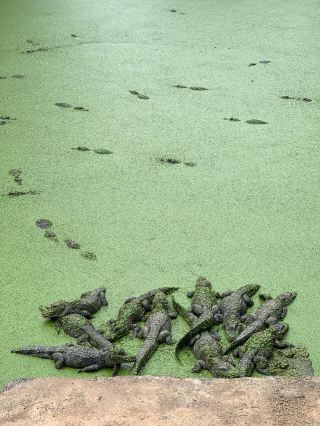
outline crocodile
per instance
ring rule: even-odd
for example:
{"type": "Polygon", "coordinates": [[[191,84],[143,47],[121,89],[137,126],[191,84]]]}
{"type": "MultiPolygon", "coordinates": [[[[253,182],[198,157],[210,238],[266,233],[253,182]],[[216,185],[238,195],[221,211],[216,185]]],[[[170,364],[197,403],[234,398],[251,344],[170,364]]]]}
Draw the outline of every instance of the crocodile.
{"type": "Polygon", "coordinates": [[[111,367],[115,367],[122,363],[133,362],[136,358],[126,354],[123,350],[105,348],[101,349],[91,348],[69,344],[70,345],[58,346],[54,346],[34,345],[12,350],[11,352],[21,354],[29,355],[40,358],[51,359],[55,362],[55,367],[58,369],[65,367],[67,367],[79,369],[79,372],[90,372],[97,371],[103,368],[111,367]]]}
{"type": "Polygon", "coordinates": [[[96,313],[102,306],[107,306],[108,304],[105,293],[106,293],[106,288],[98,288],[92,291],[84,293],[80,296],[80,300],[72,301],[59,301],[52,304],[46,307],[40,306],[40,310],[44,318],[57,319],[70,314],[77,313],[82,315],[88,318],[92,318],[92,314],[96,313]]]}
{"type": "Polygon", "coordinates": [[[234,291],[224,292],[226,293],[221,294],[221,301],[219,305],[219,309],[223,316],[223,324],[226,336],[228,341],[232,341],[238,336],[241,331],[242,324],[241,321],[242,317],[246,314],[247,309],[253,305],[252,296],[259,290],[260,286],[255,284],[248,284],[234,291]]]}
{"type": "Polygon", "coordinates": [[[288,324],[280,323],[274,323],[264,330],[256,333],[249,338],[243,346],[239,348],[240,366],[240,377],[250,377],[256,367],[258,371],[268,366],[268,360],[272,353],[274,348],[282,349],[290,346],[289,343],[281,341],[287,332],[289,328],[288,324]]]}
{"type": "Polygon", "coordinates": [[[166,295],[162,292],[158,292],[154,297],[150,314],[145,326],[141,329],[142,336],[145,340],[141,347],[132,370],[132,374],[138,374],[157,349],[160,343],[164,342],[171,345],[173,342],[171,331],[171,321],[168,314],[169,309],[169,305],[166,299],[166,295]]]}
{"type": "Polygon", "coordinates": [[[239,377],[239,372],[231,357],[223,356],[223,350],[220,341],[220,337],[218,333],[214,331],[213,332],[205,331],[200,334],[193,346],[193,351],[197,359],[196,363],[192,370],[194,372],[198,372],[202,369],[205,369],[211,372],[214,377],[223,378],[234,378],[239,377]]]}
{"type": "Polygon", "coordinates": [[[136,330],[140,328],[135,324],[142,320],[145,314],[151,310],[151,305],[156,294],[160,291],[167,295],[174,292],[179,289],[176,287],[163,287],[165,288],[154,289],[137,297],[132,297],[126,300],[119,310],[117,318],[114,320],[109,320],[105,327],[104,334],[106,338],[112,342],[121,338],[129,334],[131,330],[136,330]]]}
{"type": "Polygon", "coordinates": [[[70,314],[58,319],[55,324],[59,333],[62,328],[65,333],[72,337],[78,338],[77,342],[80,343],[87,342],[91,345],[98,348],[98,349],[107,348],[111,350],[113,346],[111,342],[106,339],[103,335],[103,331],[96,329],[90,321],[82,315],[78,314],[70,314]]]}
{"type": "MultiPolygon", "coordinates": [[[[223,352],[220,340],[220,335],[215,331],[201,331],[198,335],[194,336],[189,342],[189,346],[192,346],[193,351],[197,359],[196,363],[191,372],[197,373],[202,369],[210,370],[214,377],[226,377],[224,378],[238,377],[238,371],[235,369],[233,364],[227,356],[223,356],[223,352]]],[[[174,306],[181,317],[192,327],[195,321],[187,310],[174,300],[174,306]]],[[[178,353],[176,352],[177,357],[178,353]]]]}
{"type": "Polygon", "coordinates": [[[300,377],[310,376],[314,376],[314,372],[308,351],[304,347],[298,346],[292,346],[292,347],[285,349],[280,350],[275,348],[266,368],[259,369],[259,373],[267,375],[275,376],[300,377]]]}
{"type": "Polygon", "coordinates": [[[185,311],[178,303],[174,301],[174,307],[187,322],[191,328],[178,342],[175,352],[177,359],[179,359],[178,355],[180,351],[185,346],[196,336],[201,332],[206,330],[215,324],[221,322],[222,318],[221,314],[219,313],[218,302],[219,294],[212,290],[211,283],[204,277],[199,277],[196,282],[195,290],[187,293],[187,296],[192,298],[191,303],[191,310],[185,311]]]}
{"type": "Polygon", "coordinates": [[[251,336],[255,333],[261,331],[269,325],[276,322],[282,320],[286,316],[287,310],[287,306],[293,302],[296,297],[297,293],[293,292],[287,292],[277,296],[276,298],[272,299],[268,296],[269,297],[264,296],[265,301],[256,311],[254,315],[252,315],[252,320],[251,324],[246,327],[235,339],[229,346],[226,350],[226,354],[227,353],[245,342],[251,336]]]}

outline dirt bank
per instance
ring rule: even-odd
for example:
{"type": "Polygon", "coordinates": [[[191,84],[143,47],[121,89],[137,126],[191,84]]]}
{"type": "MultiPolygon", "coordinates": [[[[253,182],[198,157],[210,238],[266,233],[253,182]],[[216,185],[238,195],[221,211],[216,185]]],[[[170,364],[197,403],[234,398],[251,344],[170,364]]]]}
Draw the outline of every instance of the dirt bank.
{"type": "Polygon", "coordinates": [[[48,378],[10,383],[0,396],[0,425],[7,425],[97,425],[111,426],[121,425],[273,425],[320,425],[320,378],[292,379],[283,379],[269,378],[261,379],[203,380],[155,377],[96,379],[91,380],[48,378]]]}

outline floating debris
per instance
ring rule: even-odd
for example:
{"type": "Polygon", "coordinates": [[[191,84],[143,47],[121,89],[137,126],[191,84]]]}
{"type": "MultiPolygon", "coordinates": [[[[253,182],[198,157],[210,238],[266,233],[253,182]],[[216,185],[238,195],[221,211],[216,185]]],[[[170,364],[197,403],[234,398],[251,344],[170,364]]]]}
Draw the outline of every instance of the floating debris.
{"type": "Polygon", "coordinates": [[[232,117],[228,118],[223,118],[223,119],[228,121],[237,122],[241,121],[241,120],[235,117],[232,117]]]}
{"type": "Polygon", "coordinates": [[[255,119],[252,119],[245,121],[249,124],[257,125],[268,124],[267,122],[261,120],[255,119]]]}
{"type": "Polygon", "coordinates": [[[14,79],[21,79],[27,77],[25,75],[19,74],[14,74],[16,75],[12,75],[11,78],[14,79]]]}
{"type": "Polygon", "coordinates": [[[97,260],[97,256],[92,252],[88,251],[81,253],[81,256],[87,259],[87,260],[91,260],[93,261],[97,260]]]}
{"type": "Polygon", "coordinates": [[[42,229],[46,229],[52,226],[52,222],[50,220],[46,219],[38,219],[35,223],[38,228],[42,229]]]}
{"type": "Polygon", "coordinates": [[[174,13],[178,11],[175,9],[170,9],[169,11],[174,13]]]}
{"type": "Polygon", "coordinates": [[[80,249],[80,243],[79,245],[76,241],[72,240],[65,240],[65,242],[69,248],[74,249],[80,249]]]}
{"type": "Polygon", "coordinates": [[[88,151],[90,151],[92,150],[84,146],[77,146],[79,147],[72,148],[70,149],[84,152],[88,151]]]}
{"type": "Polygon", "coordinates": [[[247,66],[249,67],[257,65],[257,63],[251,63],[247,66]]]}
{"type": "Polygon", "coordinates": [[[258,62],[261,64],[267,64],[271,62],[270,60],[262,60],[258,62]]]}
{"type": "Polygon", "coordinates": [[[0,81],[2,79],[6,79],[8,77],[6,76],[0,76],[0,81]]]}
{"type": "Polygon", "coordinates": [[[192,162],[184,162],[186,163],[182,163],[186,166],[191,167],[195,167],[196,165],[196,163],[192,162]]]}
{"type": "Polygon", "coordinates": [[[57,106],[63,108],[72,108],[72,105],[68,103],[62,102],[58,102],[54,104],[57,106]]]}
{"type": "Polygon", "coordinates": [[[149,97],[145,95],[141,94],[139,94],[136,96],[140,99],[149,99],[149,97]]]}
{"type": "Polygon", "coordinates": [[[75,38],[79,38],[78,37],[77,35],[73,33],[72,35],[71,33],[71,37],[75,38]]]}
{"type": "Polygon", "coordinates": [[[183,89],[187,89],[188,87],[183,85],[177,84],[179,85],[173,85],[172,87],[183,89]]]}
{"type": "Polygon", "coordinates": [[[92,151],[98,154],[102,154],[107,155],[113,154],[113,152],[109,150],[105,149],[95,149],[92,151]]]}

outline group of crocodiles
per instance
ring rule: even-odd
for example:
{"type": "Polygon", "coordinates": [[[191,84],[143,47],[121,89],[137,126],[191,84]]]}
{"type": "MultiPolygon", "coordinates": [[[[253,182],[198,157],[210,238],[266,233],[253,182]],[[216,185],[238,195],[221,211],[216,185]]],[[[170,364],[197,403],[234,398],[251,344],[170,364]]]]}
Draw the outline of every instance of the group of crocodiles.
{"type": "Polygon", "coordinates": [[[254,304],[252,297],[259,291],[260,285],[248,284],[238,289],[220,294],[213,290],[210,282],[201,276],[196,282],[195,289],[186,294],[191,300],[191,307],[187,309],[169,296],[179,289],[175,287],[167,287],[155,289],[139,296],[127,299],[121,307],[116,318],[108,321],[103,328],[97,330],[91,321],[93,315],[103,307],[108,305],[105,288],[99,288],[81,295],[80,299],[75,301],[59,301],[46,307],[40,307],[42,317],[54,321],[58,331],[62,330],[68,335],[77,339],[77,344],[68,344],[61,346],[44,346],[35,345],[13,350],[12,352],[54,360],[56,368],[69,367],[88,372],[111,367],[115,375],[122,364],[133,363],[132,374],[139,374],[161,343],[173,344],[172,331],[172,322],[179,314],[189,326],[190,330],[178,341],[175,350],[176,357],[180,362],[180,352],[187,347],[192,350],[197,362],[191,371],[195,373],[203,369],[208,370],[213,377],[228,378],[251,376],[255,372],[266,375],[306,376],[315,374],[306,348],[294,346],[283,340],[289,328],[288,324],[282,322],[287,312],[287,307],[296,298],[296,293],[286,292],[275,297],[259,294],[261,304],[255,312],[247,312],[254,304]],[[129,354],[117,345],[118,340],[129,335],[145,339],[137,355],[129,354]]]}

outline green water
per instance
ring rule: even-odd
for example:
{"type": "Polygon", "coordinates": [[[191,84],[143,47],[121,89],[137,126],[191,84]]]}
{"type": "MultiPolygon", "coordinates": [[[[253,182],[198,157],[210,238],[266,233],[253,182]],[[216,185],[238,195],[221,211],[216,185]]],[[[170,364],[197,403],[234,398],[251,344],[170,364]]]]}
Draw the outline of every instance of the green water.
{"type": "MultiPolygon", "coordinates": [[[[290,341],[308,346],[317,375],[320,371],[319,342],[319,265],[320,207],[319,184],[319,54],[320,37],[318,18],[320,9],[318,1],[232,0],[182,1],[94,0],[0,0],[0,75],[24,74],[25,78],[0,80],[0,113],[17,119],[0,127],[0,189],[2,195],[15,190],[35,190],[40,194],[12,198],[0,196],[0,305],[0,384],[21,376],[78,376],[71,370],[56,371],[52,362],[10,354],[10,348],[32,343],[61,343],[67,340],[42,320],[37,307],[60,298],[74,298],[85,290],[106,285],[110,307],[96,316],[98,324],[116,313],[123,299],[159,286],[180,286],[179,301],[186,302],[184,292],[191,288],[199,275],[207,275],[219,291],[253,281],[261,284],[263,291],[275,294],[285,290],[298,291],[298,298],[289,309],[290,341]],[[38,218],[50,218],[61,243],[50,242],[35,225],[38,218]],[[77,250],[69,250],[63,242],[66,237],[80,242],[81,249],[94,251],[99,259],[95,262],[82,258],[77,250]],[[163,155],[197,163],[195,167],[161,164],[157,159],[163,155]],[[113,156],[71,150],[78,145],[112,150],[113,156]],[[53,50],[28,54],[20,53],[32,47],[27,38],[53,50]],[[23,185],[19,187],[8,173],[11,168],[22,168],[23,185]],[[56,101],[89,108],[89,112],[57,108],[56,101]],[[171,87],[178,84],[205,87],[210,90],[201,92],[171,87]],[[311,103],[278,99],[283,95],[312,98],[311,103]],[[255,118],[266,121],[267,125],[250,125],[244,121],[255,118]],[[150,97],[142,101],[128,91],[136,90],[150,97]],[[239,117],[240,122],[225,121],[223,117],[239,117]],[[271,60],[268,64],[247,65],[261,60],[271,60]]],[[[191,357],[181,366],[174,362],[172,347],[162,347],[150,361],[143,373],[190,376],[191,357]]],[[[186,326],[178,319],[173,327],[176,340],[186,326]]]]}

